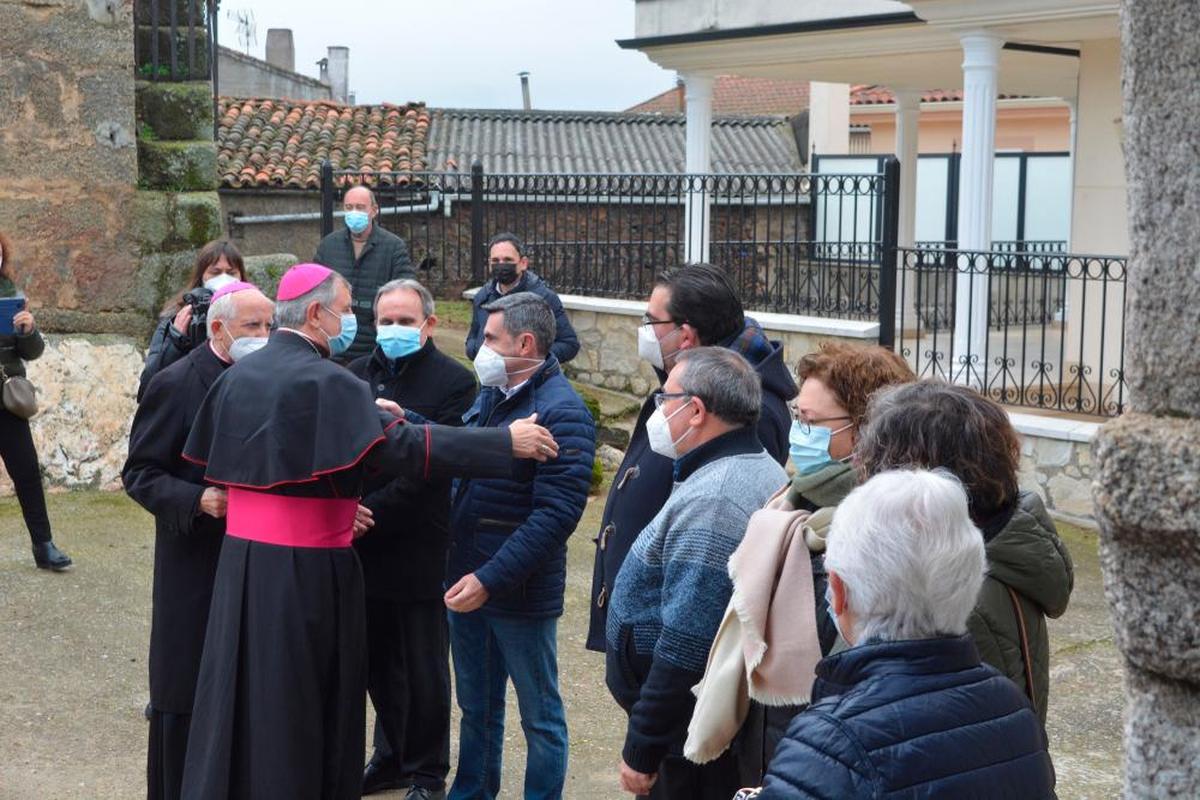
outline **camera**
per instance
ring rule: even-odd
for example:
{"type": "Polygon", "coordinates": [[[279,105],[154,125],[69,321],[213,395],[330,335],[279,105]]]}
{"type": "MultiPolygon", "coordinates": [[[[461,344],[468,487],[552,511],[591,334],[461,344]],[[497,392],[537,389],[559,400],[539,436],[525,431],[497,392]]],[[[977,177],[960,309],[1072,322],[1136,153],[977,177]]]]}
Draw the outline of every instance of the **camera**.
{"type": "Polygon", "coordinates": [[[213,292],[205,287],[197,287],[187,292],[182,298],[183,304],[191,306],[192,312],[187,331],[183,337],[189,349],[207,341],[206,317],[212,300],[213,292]]]}

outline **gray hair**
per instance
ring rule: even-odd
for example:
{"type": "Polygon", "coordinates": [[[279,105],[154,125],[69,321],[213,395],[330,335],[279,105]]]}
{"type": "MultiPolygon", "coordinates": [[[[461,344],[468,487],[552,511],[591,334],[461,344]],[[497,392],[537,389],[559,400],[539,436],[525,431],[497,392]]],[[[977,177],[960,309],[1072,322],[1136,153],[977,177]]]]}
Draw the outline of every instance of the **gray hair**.
{"type": "Polygon", "coordinates": [[[394,279],[383,284],[376,293],[373,306],[374,314],[378,316],[378,305],[381,298],[386,294],[401,290],[409,290],[415,292],[420,298],[423,313],[426,318],[435,314],[435,302],[431,293],[424,285],[413,279],[394,279]]]}
{"type": "Polygon", "coordinates": [[[238,299],[245,291],[258,291],[256,287],[251,289],[244,289],[226,294],[211,303],[206,316],[206,326],[208,337],[212,338],[213,332],[212,327],[215,320],[226,322],[235,319],[237,314],[238,299]]]}
{"type": "Polygon", "coordinates": [[[514,294],[506,295],[481,307],[490,314],[504,312],[503,327],[509,335],[516,337],[524,333],[531,333],[534,337],[536,349],[539,355],[544,356],[548,354],[556,336],[556,324],[553,312],[548,304],[537,294],[530,292],[520,292],[514,294]]]}
{"type": "Polygon", "coordinates": [[[761,412],[762,400],[761,378],[751,365],[737,352],[722,347],[701,347],[679,351],[675,364],[687,364],[678,377],[678,382],[685,392],[704,401],[706,409],[725,422],[737,426],[748,426],[757,424],[761,412]]]}
{"type": "Polygon", "coordinates": [[[275,314],[278,326],[295,329],[301,328],[305,324],[307,308],[313,301],[328,309],[336,298],[339,286],[344,286],[349,290],[350,284],[339,273],[333,272],[307,293],[290,300],[277,300],[275,314]]]}
{"type": "Polygon", "coordinates": [[[853,635],[857,642],[869,639],[902,640],[964,634],[970,613],[975,607],[987,568],[983,537],[969,517],[966,493],[958,480],[946,470],[896,470],[880,473],[852,491],[835,511],[828,538],[825,559],[825,569],[838,575],[847,587],[847,604],[856,619],[853,635]]]}

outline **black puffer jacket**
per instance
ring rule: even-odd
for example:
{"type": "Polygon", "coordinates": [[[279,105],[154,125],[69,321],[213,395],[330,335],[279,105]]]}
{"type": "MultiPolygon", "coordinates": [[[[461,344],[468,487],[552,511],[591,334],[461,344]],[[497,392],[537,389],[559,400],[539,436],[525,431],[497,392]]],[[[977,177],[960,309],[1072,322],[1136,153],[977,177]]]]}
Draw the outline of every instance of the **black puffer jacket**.
{"type": "Polygon", "coordinates": [[[1020,689],[981,660],[969,636],[890,642],[867,642],[819,662],[812,705],[794,719],[771,764],[758,800],[781,800],[801,797],[822,800],[895,797],[1041,800],[1054,797],[1055,778],[1043,729],[1020,689]]]}
{"type": "Polygon", "coordinates": [[[41,356],[44,351],[45,343],[40,333],[35,328],[32,332],[25,334],[15,334],[0,335],[0,364],[6,377],[25,376],[26,372],[24,362],[34,360],[41,356]]]}

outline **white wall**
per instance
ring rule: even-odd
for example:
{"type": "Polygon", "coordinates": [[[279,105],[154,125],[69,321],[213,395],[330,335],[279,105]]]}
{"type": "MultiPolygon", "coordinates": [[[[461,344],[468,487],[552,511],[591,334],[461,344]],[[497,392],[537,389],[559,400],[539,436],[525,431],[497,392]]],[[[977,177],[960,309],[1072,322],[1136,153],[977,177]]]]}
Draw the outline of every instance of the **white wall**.
{"type": "Polygon", "coordinates": [[[858,16],[906,12],[911,10],[906,4],[892,0],[636,0],[635,36],[640,37],[691,33],[715,29],[731,29],[858,16]]]}
{"type": "Polygon", "coordinates": [[[809,119],[809,136],[811,148],[818,154],[844,154],[849,152],[849,85],[814,82],[810,84],[809,119]]]}
{"type": "Polygon", "coordinates": [[[1071,252],[1122,255],[1129,253],[1125,171],[1121,146],[1122,128],[1122,106],[1119,43],[1116,39],[1085,42],[1081,47],[1078,105],[1078,117],[1071,252]]]}

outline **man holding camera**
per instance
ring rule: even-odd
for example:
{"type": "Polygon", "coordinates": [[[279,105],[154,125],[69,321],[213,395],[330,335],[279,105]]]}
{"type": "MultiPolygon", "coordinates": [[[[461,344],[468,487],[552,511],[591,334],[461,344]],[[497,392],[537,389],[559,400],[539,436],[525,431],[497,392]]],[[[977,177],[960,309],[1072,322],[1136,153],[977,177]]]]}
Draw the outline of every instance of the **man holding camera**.
{"type": "Polygon", "coordinates": [[[393,280],[416,277],[411,265],[408,249],[404,240],[378,225],[379,206],[374,193],[366,186],[356,186],[346,192],[343,202],[345,229],[328,234],[319,244],[313,261],[336,271],[353,286],[352,307],[356,321],[356,332],[348,349],[334,359],[345,364],[371,353],[375,345],[374,298],[381,285],[393,280]]]}
{"type": "Polygon", "coordinates": [[[156,532],[149,670],[151,702],[150,739],[147,770],[148,798],[179,798],[191,713],[217,561],[225,531],[226,491],[204,484],[204,469],[180,457],[200,404],[216,378],[234,361],[265,343],[272,321],[274,304],[252,285],[236,281],[216,291],[207,312],[208,340],[151,378],[132,425],[129,456],[121,474],[128,494],[156,517],[156,532]]]}

